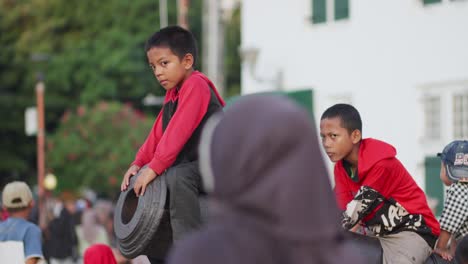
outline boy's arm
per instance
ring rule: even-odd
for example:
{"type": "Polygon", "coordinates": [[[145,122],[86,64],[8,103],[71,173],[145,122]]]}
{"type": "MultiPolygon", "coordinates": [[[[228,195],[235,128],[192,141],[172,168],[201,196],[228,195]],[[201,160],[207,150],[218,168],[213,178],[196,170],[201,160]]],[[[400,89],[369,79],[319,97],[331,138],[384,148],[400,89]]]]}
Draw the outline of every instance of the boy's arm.
{"type": "Polygon", "coordinates": [[[27,228],[24,239],[24,254],[27,260],[26,264],[27,263],[36,263],[40,260],[43,259],[42,246],[42,236],[39,227],[35,226],[27,228]]]}
{"type": "Polygon", "coordinates": [[[459,209],[468,207],[468,202],[464,198],[463,191],[460,185],[456,184],[452,184],[446,191],[446,197],[444,203],[444,207],[439,223],[440,221],[441,232],[438,240],[436,246],[436,250],[447,249],[449,240],[452,234],[453,234],[460,230],[461,227],[468,218],[468,211],[459,209]]]}
{"type": "Polygon", "coordinates": [[[386,199],[379,191],[383,185],[384,187],[388,177],[386,169],[378,166],[374,166],[367,174],[358,192],[350,202],[346,206],[345,210],[343,214],[342,224],[344,228],[348,230],[352,228],[360,221],[366,216],[370,213],[381,203],[386,199]]]}
{"type": "Polygon", "coordinates": [[[448,248],[448,243],[451,237],[451,233],[448,232],[444,230],[441,230],[440,234],[435,247],[434,252],[440,255],[443,259],[450,260],[451,260],[453,256],[448,248]]]}
{"type": "Polygon", "coordinates": [[[162,109],[158,115],[155,121],[151,130],[142,146],[139,149],[135,157],[135,160],[130,165],[136,165],[140,168],[149,162],[150,162],[153,157],[153,153],[154,153],[157,146],[162,135],[162,109]]]}
{"type": "Polygon", "coordinates": [[[368,186],[362,186],[359,190],[357,194],[352,201],[347,204],[346,209],[343,213],[343,217],[342,222],[343,227],[348,230],[352,228],[360,221],[377,207],[384,199],[380,193],[368,186]]]}
{"type": "Polygon", "coordinates": [[[32,258],[28,258],[25,263],[28,264],[36,264],[41,263],[38,261],[41,261],[41,258],[34,257],[32,258]]]}
{"type": "Polygon", "coordinates": [[[155,155],[154,156],[148,166],[159,175],[172,165],[188,140],[191,136],[202,120],[207,111],[211,95],[210,88],[206,82],[200,78],[191,78],[190,82],[186,82],[180,91],[177,109],[171,120],[167,126],[165,131],[156,147],[155,155]]]}

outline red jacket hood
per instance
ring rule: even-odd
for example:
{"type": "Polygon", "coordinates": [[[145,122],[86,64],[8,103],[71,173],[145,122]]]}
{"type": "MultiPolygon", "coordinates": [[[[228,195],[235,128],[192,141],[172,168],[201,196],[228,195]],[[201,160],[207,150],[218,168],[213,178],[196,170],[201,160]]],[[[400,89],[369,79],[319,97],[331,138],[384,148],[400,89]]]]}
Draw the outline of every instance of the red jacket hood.
{"type": "Polygon", "coordinates": [[[382,141],[370,138],[362,140],[360,144],[359,150],[358,161],[358,173],[359,181],[362,181],[366,176],[369,171],[374,165],[380,161],[385,159],[394,158],[397,153],[395,148],[391,145],[382,141]]]}
{"type": "Polygon", "coordinates": [[[194,71],[192,74],[192,76],[196,76],[201,78],[205,81],[207,82],[210,87],[214,92],[218,100],[221,104],[223,106],[225,106],[225,102],[221,96],[220,95],[217,89],[210,79],[202,73],[198,71],[194,71]]]}

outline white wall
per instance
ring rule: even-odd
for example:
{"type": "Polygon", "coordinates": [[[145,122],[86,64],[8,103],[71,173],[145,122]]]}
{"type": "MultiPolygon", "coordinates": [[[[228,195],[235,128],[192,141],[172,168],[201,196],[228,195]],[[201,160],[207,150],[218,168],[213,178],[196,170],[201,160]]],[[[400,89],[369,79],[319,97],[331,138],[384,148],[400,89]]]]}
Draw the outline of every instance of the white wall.
{"type": "Polygon", "coordinates": [[[273,89],[275,75],[278,71],[283,70],[283,89],[290,90],[313,87],[315,94],[315,112],[317,121],[322,112],[339,98],[349,98],[360,112],[363,120],[363,132],[365,137],[373,137],[387,141],[397,148],[399,158],[419,184],[423,186],[423,150],[421,146],[423,139],[423,115],[421,105],[421,92],[430,83],[468,81],[468,1],[451,1],[425,6],[418,0],[350,0],[350,18],[342,21],[330,21],[320,24],[312,24],[309,19],[311,15],[311,0],[243,0],[242,11],[242,49],[258,48],[259,52],[254,72],[257,77],[252,77],[248,61],[243,62],[242,93],[249,93],[273,89]],[[255,81],[256,78],[267,79],[262,82],[255,81]]]}

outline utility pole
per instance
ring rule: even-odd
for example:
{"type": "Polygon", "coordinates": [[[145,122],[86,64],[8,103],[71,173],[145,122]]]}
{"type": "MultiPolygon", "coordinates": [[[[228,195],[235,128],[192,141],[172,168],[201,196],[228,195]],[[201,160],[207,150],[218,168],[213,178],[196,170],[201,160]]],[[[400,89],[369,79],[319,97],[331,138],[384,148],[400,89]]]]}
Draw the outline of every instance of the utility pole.
{"type": "Polygon", "coordinates": [[[40,224],[44,214],[43,208],[44,206],[44,185],[45,163],[45,133],[44,102],[44,97],[45,87],[42,75],[39,75],[35,88],[36,95],[37,113],[37,170],[38,194],[39,221],[40,224]]]}
{"type": "Polygon", "coordinates": [[[159,4],[160,22],[160,28],[163,28],[168,26],[167,6],[167,0],[159,0],[159,4]]]}
{"type": "Polygon", "coordinates": [[[189,29],[188,16],[188,12],[189,8],[190,0],[179,0],[177,1],[178,17],[178,25],[186,29],[189,29]]]}
{"type": "MultiPolygon", "coordinates": [[[[38,221],[40,226],[45,224],[45,214],[44,210],[45,194],[44,184],[45,172],[45,108],[44,96],[45,90],[44,78],[42,72],[38,72],[37,77],[37,81],[35,87],[36,99],[37,127],[37,175],[38,197],[38,207],[39,217],[38,221]]],[[[50,55],[42,53],[33,53],[31,56],[31,61],[36,62],[45,62],[50,59],[50,55]]]]}
{"type": "Polygon", "coordinates": [[[220,0],[203,0],[203,7],[202,26],[203,38],[202,42],[203,52],[203,63],[202,67],[204,72],[213,82],[222,95],[224,92],[224,76],[223,71],[224,67],[223,63],[224,31],[223,23],[221,14],[222,12],[220,0]]]}

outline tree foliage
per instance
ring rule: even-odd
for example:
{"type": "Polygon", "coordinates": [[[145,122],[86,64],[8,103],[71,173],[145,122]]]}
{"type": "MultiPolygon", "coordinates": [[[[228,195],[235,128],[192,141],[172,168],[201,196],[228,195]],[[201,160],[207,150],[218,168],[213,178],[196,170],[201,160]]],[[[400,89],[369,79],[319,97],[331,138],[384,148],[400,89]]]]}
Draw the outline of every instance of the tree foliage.
{"type": "Polygon", "coordinates": [[[62,116],[60,125],[55,134],[47,139],[47,168],[58,178],[58,190],[74,190],[91,185],[94,190],[111,195],[119,188],[123,174],[128,168],[130,163],[134,158],[136,152],[145,139],[152,126],[153,118],[147,118],[142,112],[133,109],[128,105],[123,105],[119,103],[112,103],[100,102],[93,107],[79,106],[73,111],[68,111],[62,116]]]}
{"type": "Polygon", "coordinates": [[[35,146],[35,138],[26,137],[24,130],[24,110],[35,102],[33,96],[34,92],[30,76],[28,76],[30,65],[27,54],[18,49],[18,42],[22,35],[32,24],[30,11],[28,13],[28,5],[17,6],[14,1],[0,1],[0,114],[2,117],[2,122],[0,122],[0,175],[1,185],[8,180],[24,178],[24,175],[30,174],[35,170],[32,170],[30,164],[34,164],[35,146]]]}

